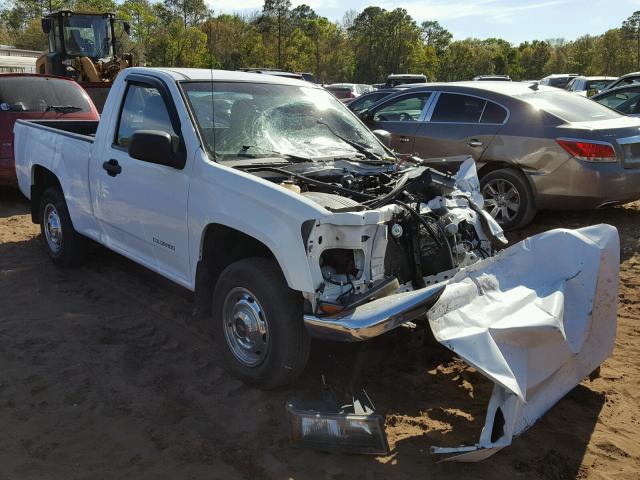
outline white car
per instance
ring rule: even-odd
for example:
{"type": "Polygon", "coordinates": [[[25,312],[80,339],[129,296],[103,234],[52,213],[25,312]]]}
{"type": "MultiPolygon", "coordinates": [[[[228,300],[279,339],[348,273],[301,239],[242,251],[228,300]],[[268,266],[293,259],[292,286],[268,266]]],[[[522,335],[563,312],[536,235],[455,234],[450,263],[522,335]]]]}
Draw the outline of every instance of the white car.
{"type": "Polygon", "coordinates": [[[605,225],[544,233],[501,251],[506,241],[496,221],[484,210],[473,160],[466,160],[455,178],[423,166],[420,158],[398,158],[342,104],[322,88],[303,81],[258,74],[207,70],[128,68],[118,76],[110,92],[100,121],[17,121],[15,129],[16,170],[20,189],[31,200],[33,221],[40,223],[46,252],[54,262],[67,267],[83,261],[89,239],[99,243],[195,292],[196,301],[208,314],[203,316],[203,329],[212,332],[226,368],[244,380],[268,389],[289,383],[304,371],[312,337],[345,341],[366,340],[413,321],[428,321],[437,339],[495,383],[483,435],[477,445],[453,450],[476,461],[507,445],[610,355],[615,337],[619,252],[616,229],[605,225]]]}
{"type": "Polygon", "coordinates": [[[581,96],[590,97],[604,90],[613,82],[618,79],[617,77],[597,76],[593,76],[587,77],[583,76],[579,76],[571,79],[567,85],[566,90],[581,96]]]}

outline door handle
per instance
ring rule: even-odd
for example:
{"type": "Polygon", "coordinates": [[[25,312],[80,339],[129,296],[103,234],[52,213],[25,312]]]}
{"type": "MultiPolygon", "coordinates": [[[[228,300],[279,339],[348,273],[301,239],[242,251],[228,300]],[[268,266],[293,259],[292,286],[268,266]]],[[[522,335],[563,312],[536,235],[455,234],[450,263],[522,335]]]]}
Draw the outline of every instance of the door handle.
{"type": "Polygon", "coordinates": [[[405,136],[400,136],[399,139],[399,141],[403,143],[407,143],[410,142],[410,138],[405,136]]]}
{"type": "Polygon", "coordinates": [[[471,139],[467,144],[471,147],[481,147],[483,146],[483,142],[480,141],[475,139],[471,139]]]}
{"type": "Polygon", "coordinates": [[[122,172],[122,168],[118,163],[118,161],[114,159],[110,159],[109,161],[105,161],[102,165],[103,169],[107,172],[109,176],[114,177],[122,172]]]}

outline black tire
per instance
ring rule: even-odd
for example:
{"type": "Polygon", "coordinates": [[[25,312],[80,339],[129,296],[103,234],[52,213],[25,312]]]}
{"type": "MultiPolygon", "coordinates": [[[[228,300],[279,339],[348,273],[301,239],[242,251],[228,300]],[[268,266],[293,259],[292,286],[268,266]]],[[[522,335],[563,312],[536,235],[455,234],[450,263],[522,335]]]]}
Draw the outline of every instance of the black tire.
{"type": "Polygon", "coordinates": [[[515,198],[517,198],[518,208],[516,211],[509,209],[505,217],[502,213],[492,214],[505,231],[520,229],[528,225],[534,218],[537,212],[532,190],[526,178],[523,173],[515,169],[509,168],[495,170],[490,172],[481,178],[480,182],[482,194],[485,198],[485,209],[492,213],[492,192],[496,192],[496,187],[501,185],[506,186],[513,187],[515,191],[515,198]]]}
{"type": "Polygon", "coordinates": [[[88,239],[76,232],[71,221],[62,190],[57,186],[48,188],[42,195],[40,203],[40,224],[42,240],[48,255],[55,264],[66,267],[77,266],[85,260],[88,246],[88,239]],[[58,242],[54,240],[51,232],[55,230],[60,232],[55,237],[58,242]],[[57,224],[49,223],[50,219],[57,224]]]}
{"type": "Polygon", "coordinates": [[[218,357],[225,368],[243,381],[264,389],[272,389],[292,383],[304,370],[309,356],[310,340],[303,323],[303,300],[300,293],[289,289],[278,265],[274,260],[263,258],[246,258],[233,263],[222,272],[214,289],[212,307],[212,333],[216,341],[218,357]],[[260,330],[246,325],[258,325],[258,322],[243,322],[240,317],[261,319],[260,325],[266,333],[260,334],[260,330]],[[250,335],[259,339],[252,343],[249,339],[250,335]],[[239,349],[241,353],[234,353],[234,348],[239,349]]]}

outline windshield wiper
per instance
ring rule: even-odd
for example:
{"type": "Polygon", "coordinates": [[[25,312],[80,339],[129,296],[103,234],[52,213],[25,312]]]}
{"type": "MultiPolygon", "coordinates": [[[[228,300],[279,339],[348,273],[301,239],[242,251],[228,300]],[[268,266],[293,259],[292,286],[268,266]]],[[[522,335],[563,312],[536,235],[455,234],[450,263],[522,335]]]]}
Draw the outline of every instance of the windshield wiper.
{"type": "Polygon", "coordinates": [[[255,156],[247,152],[247,150],[254,148],[273,154],[280,158],[291,161],[296,162],[314,162],[311,158],[293,154],[281,152],[274,150],[268,149],[255,145],[243,145],[241,151],[238,155],[241,156],[245,156],[251,158],[255,158],[255,156]]]}
{"type": "Polygon", "coordinates": [[[45,111],[53,111],[51,110],[61,113],[71,113],[75,112],[80,111],[83,109],[80,107],[69,105],[48,105],[45,111]]]}
{"type": "Polygon", "coordinates": [[[390,163],[385,161],[377,154],[373,152],[364,146],[343,136],[338,133],[327,123],[321,120],[317,120],[317,123],[322,125],[326,127],[333,135],[354,148],[359,152],[363,154],[367,157],[375,160],[382,163],[390,163]]]}

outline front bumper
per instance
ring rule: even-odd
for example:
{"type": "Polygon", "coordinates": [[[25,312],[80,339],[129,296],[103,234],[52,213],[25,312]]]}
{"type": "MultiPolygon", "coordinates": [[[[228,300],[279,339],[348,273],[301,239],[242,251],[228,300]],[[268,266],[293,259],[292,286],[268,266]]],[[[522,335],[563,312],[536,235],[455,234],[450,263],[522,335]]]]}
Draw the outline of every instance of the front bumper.
{"type": "Polygon", "coordinates": [[[398,327],[404,323],[411,321],[425,315],[440,297],[445,288],[445,284],[437,284],[413,291],[400,293],[381,298],[336,315],[328,316],[304,315],[304,321],[308,332],[312,337],[336,341],[350,342],[367,340],[380,335],[398,327]]]}
{"type": "Polygon", "coordinates": [[[588,162],[576,159],[571,159],[549,174],[528,174],[536,194],[536,206],[541,209],[567,210],[593,209],[606,206],[626,203],[640,199],[640,168],[625,168],[619,163],[604,163],[588,162]]]}

